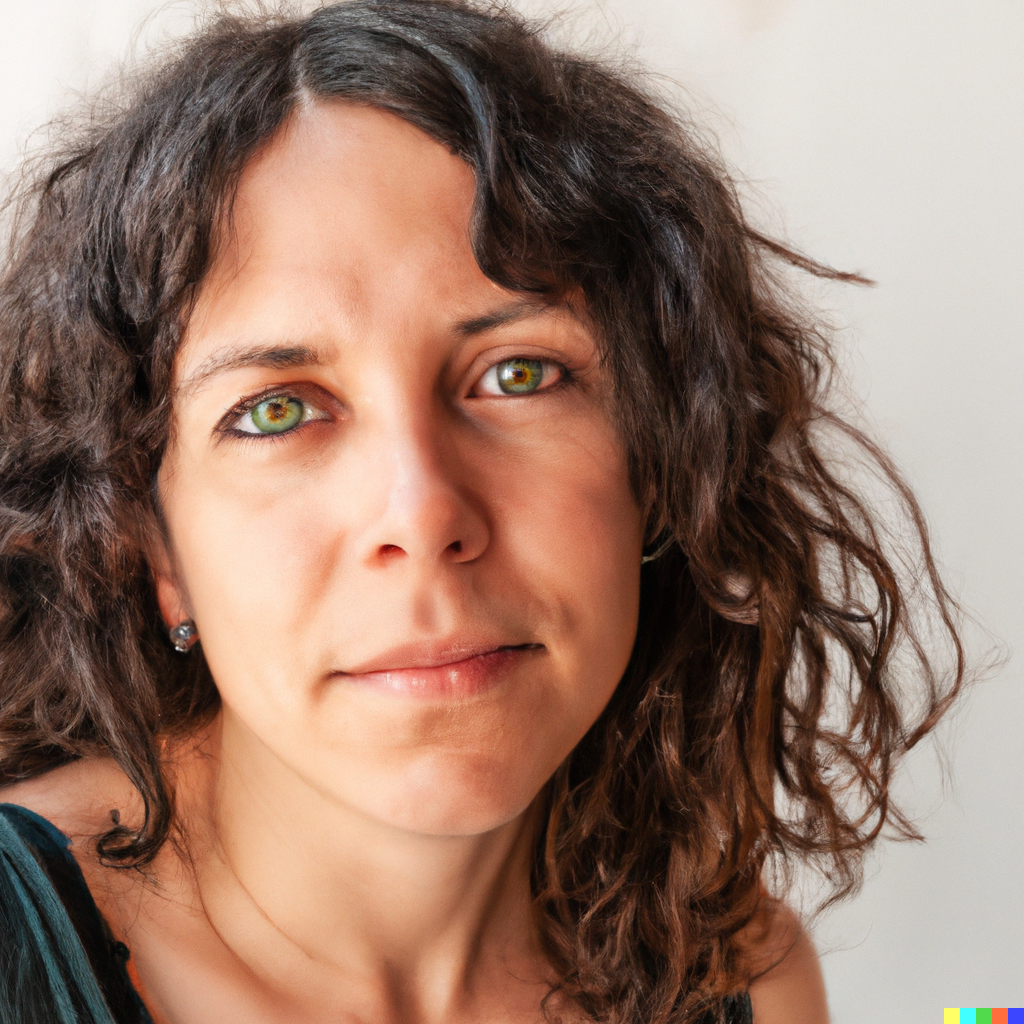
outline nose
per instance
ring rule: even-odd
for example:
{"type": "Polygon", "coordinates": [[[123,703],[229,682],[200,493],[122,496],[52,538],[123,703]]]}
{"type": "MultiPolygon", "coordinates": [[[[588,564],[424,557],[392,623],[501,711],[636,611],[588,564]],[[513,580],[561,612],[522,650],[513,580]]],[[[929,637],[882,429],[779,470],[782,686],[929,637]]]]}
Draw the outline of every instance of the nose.
{"type": "Polygon", "coordinates": [[[456,443],[434,424],[406,424],[375,439],[376,456],[369,454],[377,464],[372,474],[376,479],[377,501],[372,503],[371,519],[364,534],[362,558],[367,565],[382,567],[406,561],[429,567],[470,562],[480,557],[490,542],[490,528],[481,495],[473,485],[473,476],[456,443]]]}

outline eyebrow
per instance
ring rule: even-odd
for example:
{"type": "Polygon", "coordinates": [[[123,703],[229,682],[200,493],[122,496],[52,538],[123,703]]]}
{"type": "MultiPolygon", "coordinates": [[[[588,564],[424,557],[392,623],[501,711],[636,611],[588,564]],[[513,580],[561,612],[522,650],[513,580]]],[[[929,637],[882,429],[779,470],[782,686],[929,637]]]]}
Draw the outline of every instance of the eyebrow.
{"type": "Polygon", "coordinates": [[[488,331],[513,322],[551,312],[553,307],[549,302],[533,299],[524,299],[478,317],[458,322],[454,326],[455,333],[468,337],[488,331]]]}
{"type": "Polygon", "coordinates": [[[178,395],[191,394],[198,390],[212,377],[223,372],[242,368],[259,367],[275,369],[325,365],[327,361],[323,354],[306,346],[277,346],[269,345],[240,350],[234,349],[216,352],[201,363],[176,389],[178,395]]]}

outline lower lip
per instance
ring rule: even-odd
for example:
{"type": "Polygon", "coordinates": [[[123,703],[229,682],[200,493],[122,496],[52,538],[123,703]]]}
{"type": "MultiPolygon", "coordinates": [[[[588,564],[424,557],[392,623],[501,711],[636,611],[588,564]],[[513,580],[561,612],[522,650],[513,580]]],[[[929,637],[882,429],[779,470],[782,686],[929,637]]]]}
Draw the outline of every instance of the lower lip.
{"type": "Polygon", "coordinates": [[[340,676],[345,680],[385,692],[412,697],[457,699],[475,696],[492,688],[519,663],[538,648],[531,646],[503,648],[454,662],[432,667],[412,667],[340,676]]]}

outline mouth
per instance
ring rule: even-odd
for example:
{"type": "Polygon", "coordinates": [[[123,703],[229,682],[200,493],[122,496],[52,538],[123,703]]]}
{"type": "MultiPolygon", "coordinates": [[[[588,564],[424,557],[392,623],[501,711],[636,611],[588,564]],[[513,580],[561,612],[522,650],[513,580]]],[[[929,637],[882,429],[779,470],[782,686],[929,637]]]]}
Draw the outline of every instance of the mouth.
{"type": "Polygon", "coordinates": [[[460,648],[451,645],[446,649],[408,649],[393,652],[353,671],[334,673],[337,680],[387,693],[411,697],[456,699],[475,696],[492,688],[517,667],[544,649],[541,643],[460,648]]]}

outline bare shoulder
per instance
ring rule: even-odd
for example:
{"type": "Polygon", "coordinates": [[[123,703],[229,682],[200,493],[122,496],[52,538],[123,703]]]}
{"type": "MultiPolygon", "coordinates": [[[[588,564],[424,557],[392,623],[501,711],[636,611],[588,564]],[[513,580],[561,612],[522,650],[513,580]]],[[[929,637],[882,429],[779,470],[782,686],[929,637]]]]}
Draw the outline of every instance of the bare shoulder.
{"type": "Polygon", "coordinates": [[[748,947],[755,978],[749,988],[755,1024],[828,1024],[829,1016],[822,972],[816,951],[798,916],[784,904],[772,902],[747,929],[743,937],[748,947]]]}
{"type": "Polygon", "coordinates": [[[75,842],[102,834],[110,828],[114,817],[127,822],[139,811],[139,797],[131,783],[114,761],[107,758],[88,758],[66,764],[31,779],[0,787],[0,802],[22,806],[44,817],[75,842]]]}

